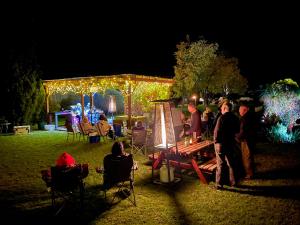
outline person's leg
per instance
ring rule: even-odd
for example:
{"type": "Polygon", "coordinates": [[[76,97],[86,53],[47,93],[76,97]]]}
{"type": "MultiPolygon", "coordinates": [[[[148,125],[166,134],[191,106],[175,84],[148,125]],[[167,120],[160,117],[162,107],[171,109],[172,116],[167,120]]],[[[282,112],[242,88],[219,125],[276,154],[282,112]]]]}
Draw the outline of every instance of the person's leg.
{"type": "Polygon", "coordinates": [[[244,142],[241,142],[241,148],[243,164],[245,172],[245,178],[247,179],[251,179],[253,176],[253,157],[251,153],[251,151],[249,147],[247,142],[246,141],[242,141],[244,142]]]}
{"type": "Polygon", "coordinates": [[[225,164],[225,157],[223,153],[221,153],[221,146],[219,144],[215,144],[216,162],[217,162],[216,177],[216,187],[222,187],[224,183],[223,172],[225,164]]]}
{"type": "Polygon", "coordinates": [[[108,131],[108,135],[111,139],[115,140],[114,133],[111,129],[108,131]]]}
{"type": "Polygon", "coordinates": [[[234,168],[234,159],[233,154],[229,153],[225,156],[226,163],[228,167],[229,172],[229,176],[230,186],[235,186],[236,184],[236,178],[234,168]]]}

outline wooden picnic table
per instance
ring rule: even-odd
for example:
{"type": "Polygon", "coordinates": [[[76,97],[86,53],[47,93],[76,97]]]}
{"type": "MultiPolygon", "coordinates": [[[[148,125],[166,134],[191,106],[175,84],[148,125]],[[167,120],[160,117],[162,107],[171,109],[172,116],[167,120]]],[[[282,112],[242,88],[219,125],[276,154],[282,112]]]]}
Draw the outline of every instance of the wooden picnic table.
{"type": "MultiPolygon", "coordinates": [[[[177,145],[178,152],[179,158],[183,158],[187,160],[187,163],[179,162],[181,161],[176,160],[176,157],[174,161],[172,158],[169,162],[172,166],[177,166],[184,169],[192,169],[196,172],[198,176],[200,181],[205,184],[209,184],[208,183],[203,173],[202,167],[199,168],[199,167],[196,161],[195,157],[198,153],[203,151],[209,147],[213,146],[213,141],[207,140],[206,140],[199,142],[195,142],[186,146],[185,146],[183,141],[178,142],[177,145]]],[[[163,159],[168,157],[171,155],[176,156],[176,150],[176,147],[172,147],[167,151],[160,151],[159,154],[154,155],[154,154],[148,157],[153,158],[154,162],[153,163],[153,169],[157,169],[158,166],[163,159]]],[[[206,164],[205,168],[209,167],[206,164]]],[[[213,160],[210,162],[215,163],[213,160]]]]}

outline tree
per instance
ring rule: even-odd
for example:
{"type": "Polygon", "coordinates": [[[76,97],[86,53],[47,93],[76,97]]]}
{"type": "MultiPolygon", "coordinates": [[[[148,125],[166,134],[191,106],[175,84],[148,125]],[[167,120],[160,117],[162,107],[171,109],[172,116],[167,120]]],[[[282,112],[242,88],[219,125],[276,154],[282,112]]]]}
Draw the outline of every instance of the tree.
{"type": "Polygon", "coordinates": [[[194,43],[186,42],[181,42],[177,47],[177,51],[175,55],[177,63],[174,68],[175,74],[174,78],[175,82],[173,86],[174,97],[187,97],[193,95],[191,94],[202,92],[202,94],[206,94],[209,85],[212,78],[212,74],[211,72],[212,66],[211,66],[217,56],[218,45],[214,43],[212,44],[206,43],[208,42],[204,40],[200,40],[194,43]]]}
{"type": "Polygon", "coordinates": [[[244,94],[246,91],[248,86],[247,85],[247,79],[246,79],[240,74],[240,70],[238,67],[238,59],[236,58],[226,58],[226,57],[222,55],[218,55],[215,60],[214,64],[212,65],[214,68],[212,71],[212,78],[210,88],[208,91],[214,93],[220,93],[226,96],[233,93],[240,94],[244,94]]]}
{"type": "Polygon", "coordinates": [[[244,93],[247,89],[247,81],[244,77],[240,75],[240,71],[238,67],[238,60],[235,58],[227,58],[218,52],[218,43],[209,43],[205,40],[198,40],[200,41],[189,43],[191,42],[182,42],[177,45],[177,52],[175,52],[176,62],[177,63],[174,68],[175,73],[173,89],[173,97],[188,97],[195,93],[204,98],[205,104],[207,104],[209,95],[211,94],[224,93],[226,96],[230,93],[244,93]]]}
{"type": "Polygon", "coordinates": [[[6,117],[15,125],[29,124],[33,124],[38,122],[46,118],[42,118],[45,114],[44,109],[45,91],[42,82],[40,78],[42,72],[37,64],[33,48],[30,48],[29,51],[22,52],[21,54],[15,53],[13,56],[12,61],[9,72],[10,74],[10,78],[8,82],[8,86],[7,90],[6,97],[10,99],[10,103],[7,109],[6,117]]]}

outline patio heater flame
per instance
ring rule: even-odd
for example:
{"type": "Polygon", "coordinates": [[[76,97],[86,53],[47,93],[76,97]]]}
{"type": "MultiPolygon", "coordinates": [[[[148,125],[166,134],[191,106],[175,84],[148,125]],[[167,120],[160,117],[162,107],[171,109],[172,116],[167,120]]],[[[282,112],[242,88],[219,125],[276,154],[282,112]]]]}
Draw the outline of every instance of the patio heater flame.
{"type": "Polygon", "coordinates": [[[160,103],[156,103],[155,110],[155,122],[154,143],[154,147],[157,148],[164,149],[168,149],[175,146],[176,144],[175,138],[174,129],[172,118],[172,114],[170,104],[169,102],[158,102],[160,103]]]}
{"type": "Polygon", "coordinates": [[[166,137],[166,133],[165,120],[163,108],[163,105],[160,105],[161,119],[161,129],[162,139],[162,143],[161,145],[166,147],[167,149],[166,137]]]}
{"type": "MultiPolygon", "coordinates": [[[[173,118],[172,113],[171,106],[171,102],[161,100],[156,102],[155,101],[154,134],[154,148],[160,151],[161,156],[164,162],[164,166],[160,167],[160,181],[164,183],[169,183],[174,181],[174,168],[170,166],[169,159],[169,154],[171,148],[176,151],[176,156],[178,156],[178,150],[175,137],[173,118]]],[[[153,163],[152,168],[152,178],[154,177],[154,173],[155,163],[153,163]]],[[[155,149],[153,152],[153,160],[154,158],[154,153],[155,149]]]]}

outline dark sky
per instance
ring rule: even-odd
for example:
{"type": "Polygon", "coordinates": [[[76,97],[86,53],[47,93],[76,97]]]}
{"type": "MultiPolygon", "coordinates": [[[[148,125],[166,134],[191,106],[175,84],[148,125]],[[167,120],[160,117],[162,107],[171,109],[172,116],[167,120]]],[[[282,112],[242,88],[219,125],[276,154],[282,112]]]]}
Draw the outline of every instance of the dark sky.
{"type": "Polygon", "coordinates": [[[300,17],[296,5],[273,3],[269,5],[240,4],[214,3],[210,5],[204,4],[193,4],[185,1],[170,5],[151,5],[146,2],[133,5],[115,3],[111,5],[59,6],[42,6],[25,10],[21,7],[5,18],[7,39],[10,47],[22,46],[26,42],[33,39],[36,44],[39,63],[44,73],[43,78],[48,79],[80,76],[128,73],[159,75],[171,78],[174,74],[173,67],[175,63],[174,53],[179,42],[185,40],[185,36],[189,34],[192,41],[196,41],[201,36],[211,42],[217,42],[224,53],[228,56],[238,58],[241,72],[249,81],[252,86],[272,82],[289,76],[299,82],[299,56],[300,44],[299,25],[300,17]]]}

